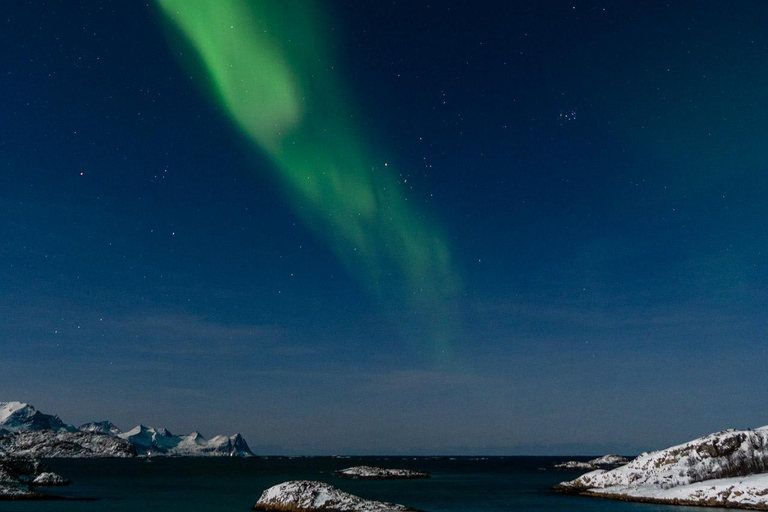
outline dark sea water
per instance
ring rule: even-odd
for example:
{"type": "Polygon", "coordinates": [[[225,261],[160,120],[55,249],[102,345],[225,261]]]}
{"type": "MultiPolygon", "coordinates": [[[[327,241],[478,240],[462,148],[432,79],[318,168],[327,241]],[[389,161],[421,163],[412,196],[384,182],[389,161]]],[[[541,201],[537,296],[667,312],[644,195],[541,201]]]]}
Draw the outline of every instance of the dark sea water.
{"type": "Polygon", "coordinates": [[[627,503],[555,494],[549,491],[559,481],[575,478],[580,472],[540,470],[564,459],[547,457],[465,458],[405,458],[396,457],[310,458],[188,458],[141,460],[51,460],[49,466],[75,483],[65,488],[51,488],[53,492],[71,497],[99,499],[87,501],[0,502],[0,511],[19,512],[41,511],[54,512],[172,512],[232,512],[249,510],[266,488],[287,480],[306,479],[325,481],[343,490],[365,498],[398,503],[431,512],[562,511],[614,511],[639,512],[701,510],[690,508],[627,503]],[[332,474],[336,470],[359,464],[423,470],[431,473],[432,478],[415,480],[368,481],[342,479],[332,474]]]}

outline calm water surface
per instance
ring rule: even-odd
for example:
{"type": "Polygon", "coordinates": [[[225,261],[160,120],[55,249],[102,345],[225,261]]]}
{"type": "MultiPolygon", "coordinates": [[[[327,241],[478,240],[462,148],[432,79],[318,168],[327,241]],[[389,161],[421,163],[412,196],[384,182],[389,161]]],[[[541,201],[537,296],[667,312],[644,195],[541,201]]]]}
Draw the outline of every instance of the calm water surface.
{"type": "Polygon", "coordinates": [[[701,512],[708,509],[625,503],[553,494],[549,490],[555,483],[578,476],[579,472],[540,470],[564,459],[543,457],[515,457],[482,459],[454,458],[355,457],[347,459],[324,457],[302,458],[273,458],[243,459],[154,459],[150,462],[143,460],[53,460],[48,463],[53,469],[74,482],[71,486],[54,490],[65,496],[99,498],[92,501],[1,502],[0,511],[19,512],[172,512],[233,512],[250,510],[264,489],[287,480],[300,479],[321,480],[364,498],[398,503],[430,512],[560,511],[679,512],[701,512]],[[429,471],[433,478],[418,480],[368,481],[346,480],[333,475],[334,470],[361,464],[429,471]]]}

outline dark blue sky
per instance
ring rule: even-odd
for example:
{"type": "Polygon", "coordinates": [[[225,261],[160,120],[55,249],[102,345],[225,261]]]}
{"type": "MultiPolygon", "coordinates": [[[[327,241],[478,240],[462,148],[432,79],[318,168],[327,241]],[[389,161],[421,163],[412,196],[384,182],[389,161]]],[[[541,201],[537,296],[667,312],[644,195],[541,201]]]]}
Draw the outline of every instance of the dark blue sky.
{"type": "Polygon", "coordinates": [[[404,195],[443,232],[460,286],[445,307],[428,314],[396,296],[372,296],[364,276],[354,275],[274,184],[274,164],[249,142],[205,91],[204,74],[174,57],[187,49],[170,34],[157,5],[125,1],[68,1],[5,2],[0,9],[0,212],[0,399],[23,400],[73,423],[109,418],[126,430],[138,422],[182,432],[200,429],[205,435],[241,431],[256,450],[308,453],[518,453],[622,451],[657,448],[723,427],[761,427],[768,419],[761,407],[768,384],[767,312],[768,70],[767,2],[633,1],[330,2],[318,29],[331,44],[333,72],[359,119],[357,135],[386,160],[404,195]],[[438,350],[432,341],[435,328],[451,333],[438,350]]]}

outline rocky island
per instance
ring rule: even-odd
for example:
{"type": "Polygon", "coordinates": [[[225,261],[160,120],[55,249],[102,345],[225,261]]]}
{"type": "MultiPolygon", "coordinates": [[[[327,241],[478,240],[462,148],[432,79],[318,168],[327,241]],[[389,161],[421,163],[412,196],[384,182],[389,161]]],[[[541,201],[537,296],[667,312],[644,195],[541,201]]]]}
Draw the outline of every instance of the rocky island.
{"type": "Polygon", "coordinates": [[[328,484],[315,481],[289,481],[272,487],[264,491],[253,509],[265,512],[378,512],[419,512],[414,509],[396,504],[367,500],[340,490],[328,484]]]}
{"type": "Polygon", "coordinates": [[[618,467],[626,464],[630,461],[622,456],[614,454],[610,454],[585,462],[581,461],[569,461],[553,465],[553,469],[568,470],[585,470],[589,471],[599,469],[605,469],[618,467]]]}
{"type": "Polygon", "coordinates": [[[338,475],[346,478],[359,479],[381,480],[396,479],[406,479],[429,478],[430,474],[406,469],[389,469],[370,466],[356,466],[337,471],[338,475]]]}
{"type": "Polygon", "coordinates": [[[711,434],[683,444],[659,451],[644,453],[624,466],[608,471],[600,469],[585,474],[571,481],[559,483],[555,489],[561,492],[628,501],[768,510],[768,426],[753,430],[727,430],[711,434]]]}

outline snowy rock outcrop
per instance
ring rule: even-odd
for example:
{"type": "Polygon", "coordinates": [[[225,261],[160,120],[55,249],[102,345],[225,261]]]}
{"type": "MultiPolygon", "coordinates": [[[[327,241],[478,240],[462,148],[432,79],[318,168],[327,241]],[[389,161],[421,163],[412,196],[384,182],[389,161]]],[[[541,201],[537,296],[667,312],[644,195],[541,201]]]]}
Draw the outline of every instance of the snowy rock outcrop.
{"type": "Polygon", "coordinates": [[[166,429],[162,428],[158,429],[140,425],[129,431],[118,435],[118,437],[132,443],[140,455],[157,456],[254,456],[243,437],[239,434],[232,436],[218,435],[208,441],[198,432],[180,436],[174,435],[166,429]]]}
{"type": "Polygon", "coordinates": [[[415,510],[401,505],[368,500],[344,492],[328,484],[314,481],[289,481],[272,487],[264,491],[253,509],[261,511],[306,512],[320,511],[327,512],[415,512],[415,510]]]}
{"type": "Polygon", "coordinates": [[[731,430],[717,432],[683,444],[666,449],[642,454],[628,464],[610,471],[598,470],[587,473],[574,480],[560,484],[555,488],[561,491],[635,501],[757,508],[768,509],[768,476],[764,474],[768,469],[768,426],[759,429],[743,431],[731,430]]]}
{"type": "Polygon", "coordinates": [[[388,469],[370,466],[355,466],[338,471],[337,474],[344,477],[355,479],[404,479],[429,478],[429,474],[422,472],[404,469],[388,469]]]}
{"type": "Polygon", "coordinates": [[[599,469],[606,469],[618,467],[629,463],[628,459],[622,456],[614,454],[609,454],[586,462],[580,461],[569,461],[562,463],[556,464],[552,467],[555,469],[570,470],[582,470],[589,471],[599,469]]]}
{"type": "Polygon", "coordinates": [[[77,432],[45,430],[31,430],[11,433],[0,437],[0,452],[18,456],[38,458],[86,458],[135,457],[137,453],[135,448],[129,443],[121,439],[107,435],[82,432],[77,432]]]}
{"type": "Polygon", "coordinates": [[[41,486],[60,486],[69,485],[71,482],[56,473],[46,471],[41,473],[34,478],[31,483],[32,485],[41,486]]]}

